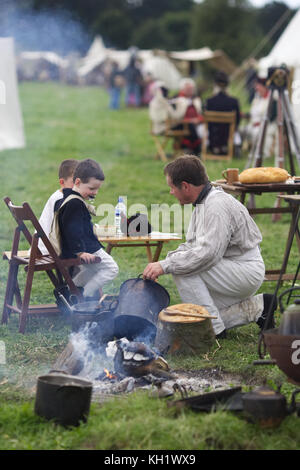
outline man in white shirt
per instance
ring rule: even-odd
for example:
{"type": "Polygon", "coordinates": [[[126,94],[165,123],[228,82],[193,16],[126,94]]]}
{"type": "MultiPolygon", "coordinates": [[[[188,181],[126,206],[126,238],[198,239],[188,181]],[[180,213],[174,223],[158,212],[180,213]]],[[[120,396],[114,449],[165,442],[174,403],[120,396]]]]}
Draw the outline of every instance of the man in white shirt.
{"type": "MultiPolygon", "coordinates": [[[[51,230],[51,227],[54,214],[54,207],[56,201],[63,198],[63,189],[70,188],[71,190],[74,184],[73,179],[74,172],[78,164],[78,160],[72,159],[65,159],[60,165],[58,174],[59,178],[60,189],[56,190],[49,198],[45,205],[39,220],[39,222],[47,237],[48,237],[51,230]]],[[[43,254],[47,254],[48,252],[44,244],[40,238],[38,246],[42,253],[43,254]]]]}
{"type": "Polygon", "coordinates": [[[274,297],[268,294],[254,295],[264,281],[265,269],[264,262],[261,256],[259,245],[262,239],[260,231],[246,208],[236,199],[219,188],[213,188],[209,182],[205,168],[200,160],[194,156],[182,156],[167,165],[164,170],[170,191],[178,200],[181,205],[192,203],[195,206],[186,236],[186,242],[181,244],[176,250],[168,253],[165,260],[148,264],[143,273],[144,278],[154,280],[164,274],[172,274],[182,301],[204,306],[210,314],[217,317],[212,323],[216,336],[222,338],[226,337],[226,330],[255,321],[261,328],[273,327],[273,313],[277,306],[274,297]],[[270,308],[272,315],[268,315],[270,308]],[[265,324],[268,316],[268,325],[265,324]]]}

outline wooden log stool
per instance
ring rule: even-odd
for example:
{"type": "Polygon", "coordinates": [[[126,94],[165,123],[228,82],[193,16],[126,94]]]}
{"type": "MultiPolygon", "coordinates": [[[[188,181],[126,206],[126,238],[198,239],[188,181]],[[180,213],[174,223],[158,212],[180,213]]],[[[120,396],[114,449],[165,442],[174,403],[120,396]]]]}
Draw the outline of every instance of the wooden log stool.
{"type": "Polygon", "coordinates": [[[177,304],[169,307],[161,311],[158,318],[157,331],[155,345],[162,354],[167,353],[173,355],[183,355],[192,354],[197,355],[205,353],[212,347],[215,342],[215,336],[211,321],[212,317],[204,307],[197,305],[185,303],[187,304],[177,304]]]}

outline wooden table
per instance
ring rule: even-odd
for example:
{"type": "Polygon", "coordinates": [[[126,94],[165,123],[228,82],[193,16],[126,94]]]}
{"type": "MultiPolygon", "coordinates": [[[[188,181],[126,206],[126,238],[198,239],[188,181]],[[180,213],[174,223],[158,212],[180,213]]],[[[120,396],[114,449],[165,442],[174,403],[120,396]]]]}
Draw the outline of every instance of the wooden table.
{"type": "Polygon", "coordinates": [[[150,262],[154,262],[158,261],[161,253],[162,248],[164,243],[175,240],[180,241],[181,237],[171,234],[166,234],[162,233],[158,234],[138,237],[129,237],[124,235],[120,236],[113,236],[103,237],[105,236],[98,237],[99,242],[107,244],[106,252],[110,254],[113,248],[134,247],[145,247],[146,249],[148,260],[150,262]],[[153,247],[157,248],[156,249],[153,255],[151,249],[153,247]]]}
{"type": "Polygon", "coordinates": [[[297,230],[295,233],[295,224],[298,216],[299,204],[295,203],[295,197],[298,202],[300,190],[300,183],[280,183],[258,184],[248,184],[236,183],[229,185],[224,179],[211,182],[214,187],[218,186],[222,187],[224,191],[235,196],[237,196],[242,204],[246,205],[247,201],[245,197],[250,196],[250,204],[248,204],[248,210],[251,215],[260,214],[274,214],[291,213],[291,222],[284,255],[284,269],[266,270],[265,280],[272,281],[278,281],[279,277],[282,280],[293,280],[295,275],[293,274],[289,274],[285,272],[287,265],[290,248],[289,247],[290,241],[296,235],[299,253],[300,253],[300,238],[297,230]],[[256,208],[251,199],[251,196],[266,194],[267,193],[276,193],[276,197],[278,196],[289,202],[289,206],[281,207],[272,207],[256,208]],[[286,200],[289,198],[294,198],[294,203],[286,200]],[[278,193],[286,193],[280,195],[278,193]]]}

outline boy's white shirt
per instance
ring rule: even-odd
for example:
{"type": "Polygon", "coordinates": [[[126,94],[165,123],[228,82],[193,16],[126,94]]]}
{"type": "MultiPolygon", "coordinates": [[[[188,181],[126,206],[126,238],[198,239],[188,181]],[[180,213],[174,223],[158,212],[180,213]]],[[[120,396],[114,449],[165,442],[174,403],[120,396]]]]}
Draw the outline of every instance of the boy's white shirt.
{"type": "MultiPolygon", "coordinates": [[[[50,233],[54,214],[54,208],[56,201],[57,201],[63,198],[63,194],[62,190],[57,190],[51,195],[45,205],[39,220],[39,223],[47,236],[48,238],[50,233]]],[[[38,245],[38,248],[41,250],[42,254],[47,254],[48,252],[44,244],[40,238],[38,245]]]]}

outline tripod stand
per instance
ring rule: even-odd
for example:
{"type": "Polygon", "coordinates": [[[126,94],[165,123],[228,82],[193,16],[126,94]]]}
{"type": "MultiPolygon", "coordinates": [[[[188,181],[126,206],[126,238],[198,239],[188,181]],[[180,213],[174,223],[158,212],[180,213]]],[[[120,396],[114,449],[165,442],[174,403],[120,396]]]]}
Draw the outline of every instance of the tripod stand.
{"type": "Polygon", "coordinates": [[[266,112],[261,124],[257,141],[250,154],[246,166],[246,168],[262,166],[264,154],[263,153],[267,127],[270,121],[272,106],[274,102],[274,94],[276,90],[278,94],[277,105],[277,119],[278,141],[277,158],[278,166],[282,168],[284,167],[285,152],[284,149],[284,135],[285,133],[288,152],[290,169],[291,176],[295,176],[295,168],[291,145],[292,140],[299,167],[300,165],[300,149],[299,140],[296,127],[293,119],[292,112],[289,100],[288,91],[284,88],[276,89],[272,87],[266,112]]]}

